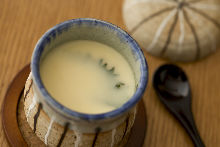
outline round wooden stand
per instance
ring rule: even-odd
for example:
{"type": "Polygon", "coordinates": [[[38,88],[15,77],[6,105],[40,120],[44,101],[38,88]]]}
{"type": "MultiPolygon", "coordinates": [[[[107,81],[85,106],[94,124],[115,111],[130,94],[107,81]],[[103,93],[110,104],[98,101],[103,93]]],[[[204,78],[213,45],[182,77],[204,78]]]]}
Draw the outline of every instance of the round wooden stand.
{"type": "MultiPolygon", "coordinates": [[[[27,65],[17,74],[12,82],[9,87],[5,96],[4,101],[2,105],[2,123],[4,132],[9,144],[14,147],[23,146],[21,147],[30,146],[45,146],[45,145],[35,134],[30,127],[26,120],[25,113],[24,115],[23,94],[24,86],[28,76],[30,72],[30,65],[27,65]]],[[[143,145],[144,141],[147,124],[145,108],[143,101],[141,100],[139,104],[138,110],[134,125],[131,131],[131,135],[130,136],[127,144],[126,147],[140,147],[143,145]]]]}

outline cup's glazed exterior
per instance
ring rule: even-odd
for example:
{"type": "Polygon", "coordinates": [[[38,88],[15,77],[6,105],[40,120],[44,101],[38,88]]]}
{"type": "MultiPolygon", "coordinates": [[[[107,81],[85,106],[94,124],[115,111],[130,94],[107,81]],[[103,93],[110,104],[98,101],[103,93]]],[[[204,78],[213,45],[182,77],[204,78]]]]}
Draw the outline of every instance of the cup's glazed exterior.
{"type": "MultiPolygon", "coordinates": [[[[66,21],[62,23],[55,26],[46,32],[38,42],[34,50],[31,63],[31,71],[32,73],[30,77],[32,81],[32,89],[33,91],[32,102],[26,103],[25,113],[27,117],[27,120],[29,120],[30,107],[34,108],[33,103],[38,103],[38,109],[35,113],[40,113],[39,107],[44,111],[47,116],[62,127],[64,128],[66,127],[76,133],[93,134],[94,138],[96,137],[98,133],[111,131],[127,120],[129,114],[133,113],[133,122],[135,118],[136,105],[141,98],[145,90],[147,84],[148,76],[148,70],[146,61],[144,56],[140,48],[136,42],[131,38],[129,34],[122,30],[118,27],[112,24],[99,20],[88,18],[81,19],[77,19],[66,21]],[[69,109],[58,102],[48,93],[43,84],[39,72],[40,68],[41,60],[47,52],[48,52],[58,45],[71,40],[92,40],[100,42],[110,46],[116,50],[122,55],[124,56],[127,61],[130,65],[133,71],[135,76],[136,86],[136,91],[134,95],[122,106],[110,112],[99,114],[86,114],[77,112],[69,109]]],[[[36,116],[36,114],[33,117],[33,122],[28,121],[31,127],[36,131],[34,119],[36,116]]],[[[112,145],[108,144],[107,145],[101,144],[99,145],[106,146],[117,146],[118,142],[112,145]]],[[[44,137],[42,140],[47,144],[44,137]]],[[[113,139],[109,137],[105,139],[113,139]]],[[[39,127],[38,130],[42,130],[39,127]]],[[[131,122],[131,127],[133,124],[131,122]]]]}

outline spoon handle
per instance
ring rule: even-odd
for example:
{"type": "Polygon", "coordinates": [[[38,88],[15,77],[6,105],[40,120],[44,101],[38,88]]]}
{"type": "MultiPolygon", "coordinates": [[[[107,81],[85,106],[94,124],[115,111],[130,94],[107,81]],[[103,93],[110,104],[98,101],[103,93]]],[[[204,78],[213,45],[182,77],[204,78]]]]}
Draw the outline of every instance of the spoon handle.
{"type": "Polygon", "coordinates": [[[196,147],[205,147],[204,143],[203,143],[201,138],[196,127],[192,114],[191,109],[190,111],[189,109],[187,113],[185,109],[184,111],[180,111],[177,113],[175,113],[176,118],[178,119],[187,132],[191,138],[195,146],[196,147]]]}

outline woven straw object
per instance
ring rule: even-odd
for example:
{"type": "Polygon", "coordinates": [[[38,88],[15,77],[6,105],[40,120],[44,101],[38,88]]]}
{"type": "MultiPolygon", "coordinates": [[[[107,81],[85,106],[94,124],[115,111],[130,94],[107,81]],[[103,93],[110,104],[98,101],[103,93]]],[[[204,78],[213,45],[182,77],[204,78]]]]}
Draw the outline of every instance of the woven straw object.
{"type": "Polygon", "coordinates": [[[132,35],[143,48],[153,55],[161,57],[167,58],[174,61],[191,61],[199,59],[204,57],[215,51],[219,47],[220,43],[220,0],[124,0],[123,13],[124,21],[130,34],[132,35]]]}

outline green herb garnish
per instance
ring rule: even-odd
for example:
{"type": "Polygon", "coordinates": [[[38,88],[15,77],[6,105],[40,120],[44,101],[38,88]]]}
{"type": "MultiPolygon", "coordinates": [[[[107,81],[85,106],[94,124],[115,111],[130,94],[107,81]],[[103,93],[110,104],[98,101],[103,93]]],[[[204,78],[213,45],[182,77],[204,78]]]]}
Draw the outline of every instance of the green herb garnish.
{"type": "Polygon", "coordinates": [[[107,65],[109,64],[105,63],[103,65],[104,68],[107,68],[107,65]]]}
{"type": "Polygon", "coordinates": [[[109,72],[114,73],[115,67],[112,67],[109,71],[109,72]]]}
{"type": "Polygon", "coordinates": [[[115,86],[117,88],[121,88],[119,87],[126,85],[124,83],[120,82],[118,82],[115,86]]]}
{"type": "Polygon", "coordinates": [[[110,69],[108,69],[108,64],[106,61],[105,63],[103,59],[101,59],[100,58],[99,63],[105,70],[106,71],[110,73],[115,76],[118,75],[114,73],[115,69],[115,67],[113,67],[110,69]]]}
{"type": "MultiPolygon", "coordinates": [[[[105,70],[107,72],[114,76],[115,76],[119,75],[115,73],[115,67],[113,67],[109,69],[108,68],[108,63],[107,63],[103,61],[105,60],[101,59],[100,58],[99,63],[105,70]]],[[[125,84],[121,82],[117,82],[119,83],[115,84],[115,87],[119,89],[120,87],[125,85],[125,84]]]]}
{"type": "Polygon", "coordinates": [[[103,62],[103,59],[100,59],[99,62],[100,66],[103,62]]]}

